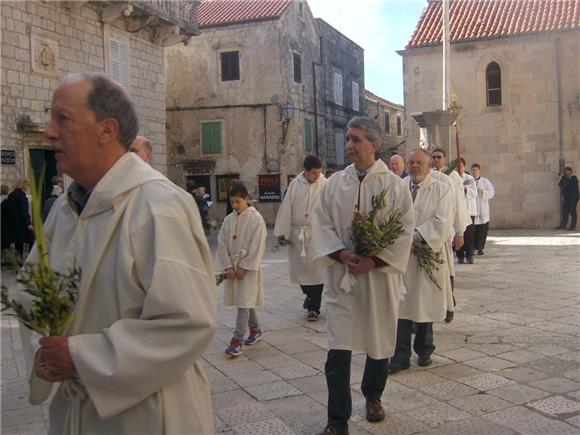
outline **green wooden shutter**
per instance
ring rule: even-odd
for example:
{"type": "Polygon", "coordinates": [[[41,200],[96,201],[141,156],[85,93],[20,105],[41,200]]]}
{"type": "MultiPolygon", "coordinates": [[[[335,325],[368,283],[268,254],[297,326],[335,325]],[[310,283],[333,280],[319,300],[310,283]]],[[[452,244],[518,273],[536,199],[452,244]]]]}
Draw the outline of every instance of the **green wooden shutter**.
{"type": "Polygon", "coordinates": [[[304,149],[307,151],[312,151],[312,121],[308,119],[304,119],[304,149]]]}
{"type": "Polygon", "coordinates": [[[203,154],[220,154],[222,151],[222,145],[221,122],[208,122],[202,124],[202,136],[203,154]]]}

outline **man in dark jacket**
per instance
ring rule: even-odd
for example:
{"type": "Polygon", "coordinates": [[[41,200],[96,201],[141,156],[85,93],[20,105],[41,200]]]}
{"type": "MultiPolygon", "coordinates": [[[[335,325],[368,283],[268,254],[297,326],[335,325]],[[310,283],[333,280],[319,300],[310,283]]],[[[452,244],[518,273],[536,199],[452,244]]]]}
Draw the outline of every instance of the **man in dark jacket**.
{"type": "Polygon", "coordinates": [[[562,215],[560,225],[556,229],[566,229],[566,225],[568,220],[568,215],[571,215],[571,221],[568,230],[574,231],[576,229],[577,217],[576,207],[580,197],[577,177],[572,174],[572,167],[565,167],[562,174],[559,184],[561,191],[563,201],[562,208],[562,215]]]}
{"type": "Polygon", "coordinates": [[[29,203],[26,192],[30,185],[27,179],[22,179],[16,185],[14,189],[2,203],[2,219],[3,233],[2,248],[9,248],[11,244],[14,244],[17,252],[24,261],[25,252],[24,246],[32,247],[34,240],[33,229],[29,209],[29,203]]]}

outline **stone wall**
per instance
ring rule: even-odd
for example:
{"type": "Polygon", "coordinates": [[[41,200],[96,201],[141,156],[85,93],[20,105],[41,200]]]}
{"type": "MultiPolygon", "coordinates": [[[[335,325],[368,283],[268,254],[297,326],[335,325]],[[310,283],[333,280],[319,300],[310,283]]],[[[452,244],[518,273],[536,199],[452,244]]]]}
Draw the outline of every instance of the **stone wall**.
{"type": "MultiPolygon", "coordinates": [[[[210,176],[212,200],[217,194],[216,176],[238,173],[254,198],[258,198],[258,174],[280,173],[282,193],[286,189],[288,176],[301,172],[303,159],[309,152],[304,149],[304,119],[312,120],[314,136],[315,101],[313,89],[312,62],[316,60],[319,53],[316,30],[306,7],[301,18],[298,14],[298,2],[291,5],[280,19],[201,29],[202,33],[191,41],[189,45],[171,47],[166,50],[168,174],[173,181],[184,186],[188,176],[210,176]],[[213,155],[203,155],[201,145],[201,121],[219,120],[223,122],[222,153],[213,155]],[[221,51],[240,51],[240,80],[221,81],[220,55],[221,51]],[[295,109],[293,119],[289,122],[285,134],[280,112],[281,106],[289,101],[295,109]],[[301,84],[294,81],[293,56],[295,52],[301,56],[301,84]],[[196,171],[200,166],[191,165],[192,160],[212,163],[201,171],[196,171]]],[[[269,224],[273,223],[279,203],[258,203],[257,207],[269,224]]],[[[224,217],[225,203],[221,202],[212,207],[211,212],[215,217],[224,217]]]]}
{"type": "MultiPolygon", "coordinates": [[[[491,226],[507,228],[533,228],[552,227],[559,223],[559,156],[556,60],[556,38],[560,38],[561,100],[561,116],[563,127],[563,154],[566,165],[580,169],[580,69],[577,56],[580,51],[580,32],[575,31],[451,45],[450,55],[451,88],[457,95],[463,110],[459,118],[460,152],[470,166],[475,161],[482,165],[482,174],[493,182],[497,193],[491,204],[491,226]],[[487,65],[494,60],[501,66],[502,106],[487,106],[485,72],[487,65]]],[[[403,51],[405,103],[407,113],[441,109],[441,47],[432,47],[403,51]]],[[[419,128],[411,116],[405,121],[409,132],[407,143],[409,149],[419,144],[419,128]]]]}
{"type": "Polygon", "coordinates": [[[363,115],[365,111],[364,86],[364,50],[355,43],[343,35],[323,20],[317,18],[318,30],[320,35],[321,53],[321,79],[318,85],[324,122],[321,152],[321,157],[329,167],[341,168],[348,164],[347,159],[343,164],[337,163],[337,134],[345,134],[348,121],[353,117],[363,115]],[[343,105],[336,104],[334,100],[334,75],[336,71],[342,74],[343,105]],[[359,110],[353,109],[353,102],[352,85],[353,81],[358,83],[359,89],[358,97],[359,103],[359,110]]]}
{"type": "Polygon", "coordinates": [[[91,4],[67,10],[57,2],[30,1],[1,1],[2,54],[1,62],[2,112],[2,150],[16,150],[16,165],[2,165],[2,183],[12,187],[15,180],[27,174],[28,146],[50,149],[50,144],[42,139],[42,131],[50,119],[49,110],[53,91],[57,87],[60,76],[66,73],[83,71],[102,72],[106,70],[104,38],[107,29],[120,32],[130,39],[130,92],[136,104],[141,123],[141,132],[152,140],[154,149],[153,166],[166,173],[165,132],[165,92],[163,47],[150,43],[146,39],[123,32],[117,25],[105,26],[99,20],[97,7],[91,4]],[[16,121],[19,114],[26,114],[35,125],[26,135],[16,130],[16,121]],[[40,63],[32,60],[31,52],[43,54],[40,63]]]}

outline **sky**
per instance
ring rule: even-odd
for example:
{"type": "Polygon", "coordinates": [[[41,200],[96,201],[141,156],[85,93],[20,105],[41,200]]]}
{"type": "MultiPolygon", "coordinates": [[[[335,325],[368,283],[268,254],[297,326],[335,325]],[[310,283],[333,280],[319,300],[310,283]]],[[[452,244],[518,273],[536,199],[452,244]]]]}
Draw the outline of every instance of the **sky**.
{"type": "Polygon", "coordinates": [[[399,104],[404,104],[403,91],[402,58],[396,51],[404,49],[412,34],[423,9],[427,4],[427,0],[307,0],[314,17],[323,19],[365,50],[365,88],[383,98],[399,104]]]}

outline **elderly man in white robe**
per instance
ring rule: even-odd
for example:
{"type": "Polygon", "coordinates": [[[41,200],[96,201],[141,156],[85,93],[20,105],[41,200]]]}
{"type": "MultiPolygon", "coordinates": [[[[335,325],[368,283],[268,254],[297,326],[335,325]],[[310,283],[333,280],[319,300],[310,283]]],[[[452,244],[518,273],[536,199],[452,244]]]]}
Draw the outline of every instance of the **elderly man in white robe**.
{"type": "Polygon", "coordinates": [[[445,253],[447,258],[451,283],[451,290],[447,295],[447,310],[445,322],[449,323],[453,320],[455,311],[456,302],[454,294],[455,283],[454,250],[460,249],[464,243],[464,233],[467,226],[471,223],[471,219],[467,210],[463,196],[462,181],[456,171],[452,171],[449,176],[444,171],[447,165],[446,154],[444,150],[440,148],[436,148],[431,151],[431,158],[432,168],[430,175],[437,180],[446,184],[452,189],[453,194],[453,237],[448,240],[445,245],[445,253]]]}
{"type": "MultiPolygon", "coordinates": [[[[213,420],[209,385],[198,361],[211,342],[216,322],[215,280],[210,252],[193,198],[128,150],[138,131],[137,115],[129,96],[121,86],[102,74],[77,73],[66,77],[54,92],[51,111],[51,120],[44,134],[54,147],[58,169],[75,180],[68,192],[56,201],[45,225],[52,268],[64,273],[76,267],[81,269],[80,287],[73,320],[62,337],[41,337],[34,359],[34,369],[30,379],[30,402],[38,405],[47,399],[55,383],[61,383],[49,407],[49,434],[213,434],[213,420]]],[[[34,249],[29,261],[35,261],[37,253],[34,249]]]]}
{"type": "Polygon", "coordinates": [[[406,269],[411,243],[412,232],[415,226],[411,196],[403,181],[389,170],[383,162],[375,159],[381,136],[380,129],[375,120],[365,117],[357,117],[350,120],[346,137],[346,151],[353,164],[333,175],[324,186],[314,213],[312,225],[317,229],[312,236],[312,259],[327,266],[326,293],[327,328],[330,341],[325,370],[328,388],[328,423],[322,434],[348,434],[348,424],[352,411],[350,384],[351,351],[364,351],[367,357],[361,388],[366,400],[366,419],[372,422],[383,420],[385,415],[380,401],[388,374],[388,359],[394,352],[399,304],[399,275],[406,269]],[[349,232],[354,213],[367,214],[372,208],[372,197],[386,191],[385,202],[386,206],[377,213],[376,219],[381,222],[394,214],[400,214],[403,232],[394,242],[374,257],[365,257],[355,254],[349,232]],[[348,272],[356,279],[354,283],[344,279],[348,272]]]}
{"type": "Polygon", "coordinates": [[[317,156],[310,155],[305,158],[303,165],[304,170],[295,178],[290,183],[281,206],[278,211],[273,234],[280,240],[284,239],[290,242],[288,248],[289,272],[290,282],[300,285],[305,297],[303,307],[308,311],[307,320],[311,322],[317,321],[320,314],[321,300],[324,284],[325,268],[316,265],[310,259],[312,231],[311,222],[312,211],[322,188],[326,181],[325,176],[321,174],[322,162],[317,156]]]}
{"type": "Polygon", "coordinates": [[[400,304],[395,356],[390,360],[390,373],[410,367],[412,324],[416,323],[416,330],[413,348],[418,356],[418,366],[425,367],[432,363],[431,355],[435,349],[433,342],[433,322],[441,320],[445,317],[447,306],[446,290],[451,286],[445,253],[445,244],[452,232],[453,207],[453,193],[451,187],[430,177],[429,153],[423,149],[416,149],[407,156],[407,169],[410,176],[404,179],[413,197],[416,223],[413,239],[413,247],[426,244],[435,253],[439,253],[444,262],[432,271],[436,284],[431,280],[425,271],[420,268],[413,248],[403,279],[407,292],[400,304]]]}

